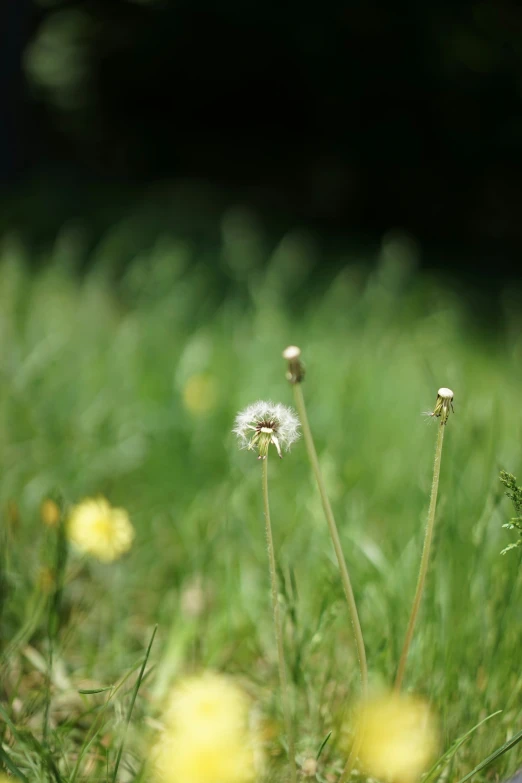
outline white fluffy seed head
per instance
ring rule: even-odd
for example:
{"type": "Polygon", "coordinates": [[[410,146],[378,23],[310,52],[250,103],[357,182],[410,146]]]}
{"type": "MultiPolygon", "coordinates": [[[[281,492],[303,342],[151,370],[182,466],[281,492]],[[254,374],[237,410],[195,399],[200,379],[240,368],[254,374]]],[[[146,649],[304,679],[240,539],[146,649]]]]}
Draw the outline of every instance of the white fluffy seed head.
{"type": "Polygon", "coordinates": [[[299,429],[300,424],[296,414],[291,408],[279,403],[268,401],[259,400],[238,413],[236,417],[233,431],[238,437],[240,448],[255,448],[259,442],[256,436],[260,433],[267,436],[268,440],[276,446],[278,453],[282,450],[289,450],[291,446],[300,436],[299,429]]]}

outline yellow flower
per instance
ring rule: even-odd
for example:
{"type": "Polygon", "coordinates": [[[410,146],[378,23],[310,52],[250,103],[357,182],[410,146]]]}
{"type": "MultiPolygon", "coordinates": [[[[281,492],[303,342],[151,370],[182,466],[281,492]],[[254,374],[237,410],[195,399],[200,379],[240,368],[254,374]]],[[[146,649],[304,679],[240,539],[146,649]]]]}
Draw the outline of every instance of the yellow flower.
{"type": "Polygon", "coordinates": [[[358,718],[361,722],[362,738],[359,754],[361,764],[367,773],[378,778],[396,783],[412,783],[418,780],[421,774],[426,771],[436,752],[438,743],[438,734],[433,717],[427,704],[417,697],[394,693],[371,698],[359,708],[358,718]]]}
{"type": "Polygon", "coordinates": [[[166,783],[247,783],[255,778],[255,737],[249,726],[249,701],[241,690],[227,677],[208,673],[201,676],[188,679],[172,692],[165,715],[166,729],[158,744],[155,755],[155,766],[156,780],[166,783]]]}
{"type": "Polygon", "coordinates": [[[134,536],[134,531],[126,511],[120,508],[113,508],[106,499],[101,497],[94,499],[86,499],[72,508],[69,518],[67,528],[68,539],[81,551],[93,555],[103,562],[112,562],[130,549],[134,536]]]}

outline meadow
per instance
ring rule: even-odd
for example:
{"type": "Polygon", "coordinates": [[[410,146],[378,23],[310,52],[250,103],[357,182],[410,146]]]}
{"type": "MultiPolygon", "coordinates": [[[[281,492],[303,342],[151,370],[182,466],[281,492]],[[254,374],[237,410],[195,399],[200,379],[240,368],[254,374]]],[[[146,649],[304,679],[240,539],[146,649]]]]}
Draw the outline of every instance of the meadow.
{"type": "MultiPolygon", "coordinates": [[[[522,729],[520,643],[522,632],[521,549],[499,554],[517,535],[501,527],[514,513],[498,477],[501,469],[522,477],[520,390],[522,386],[522,313],[514,290],[504,292],[495,329],[472,317],[464,297],[440,274],[416,271],[410,242],[390,236],[374,259],[345,258],[336,273],[321,275],[308,237],[293,231],[274,246],[243,215],[224,222],[220,242],[206,251],[164,232],[122,267],[114,268],[125,231],[115,226],[92,251],[88,269],[82,269],[76,233],[66,228],[36,265],[21,238],[6,238],[0,252],[1,679],[0,770],[29,782],[149,781],[147,759],[161,725],[161,705],[170,686],[189,674],[208,670],[232,675],[252,699],[262,739],[265,781],[285,780],[285,751],[264,531],[260,464],[251,451],[239,450],[232,430],[236,413],[259,398],[294,405],[282,352],[288,344],[300,345],[306,370],[303,391],[329,498],[334,509],[360,615],[372,687],[393,684],[415,588],[429,498],[437,423],[421,413],[433,409],[439,386],[453,389],[455,412],[447,422],[433,551],[425,592],[403,686],[429,701],[440,727],[439,756],[489,716],[433,773],[431,780],[457,781],[522,729]],[[131,550],[116,562],[104,563],[66,547],[47,500],[66,518],[71,505],[99,495],[127,512],[136,532],[131,550]]],[[[270,499],[295,726],[298,776],[323,783],[337,780],[347,755],[343,726],[360,693],[359,672],[353,634],[318,493],[301,438],[280,461],[270,456],[270,499]]],[[[503,780],[520,766],[520,744],[473,777],[477,782],[503,780]]],[[[357,769],[352,779],[367,780],[357,769]]]]}

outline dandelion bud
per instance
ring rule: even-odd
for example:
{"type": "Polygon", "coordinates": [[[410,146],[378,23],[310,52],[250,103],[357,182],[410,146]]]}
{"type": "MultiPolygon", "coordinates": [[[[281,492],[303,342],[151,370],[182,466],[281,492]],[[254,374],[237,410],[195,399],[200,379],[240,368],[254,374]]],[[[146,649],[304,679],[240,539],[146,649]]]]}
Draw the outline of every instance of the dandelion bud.
{"type": "Polygon", "coordinates": [[[452,390],[448,388],[443,387],[438,390],[436,404],[431,416],[440,417],[441,421],[441,424],[446,424],[451,409],[453,412],[453,401],[454,395],[452,390]]]}
{"type": "Polygon", "coordinates": [[[283,352],[283,358],[288,361],[288,369],[286,375],[288,381],[292,384],[300,383],[304,378],[305,372],[300,359],[301,351],[299,347],[291,345],[286,348],[283,352]]]}
{"type": "Polygon", "coordinates": [[[281,404],[275,404],[269,401],[258,401],[237,414],[233,431],[237,436],[240,442],[240,447],[258,451],[258,459],[265,459],[270,445],[274,445],[280,458],[282,458],[282,450],[289,450],[291,445],[298,439],[299,435],[298,429],[299,421],[294,411],[290,408],[281,404]]]}

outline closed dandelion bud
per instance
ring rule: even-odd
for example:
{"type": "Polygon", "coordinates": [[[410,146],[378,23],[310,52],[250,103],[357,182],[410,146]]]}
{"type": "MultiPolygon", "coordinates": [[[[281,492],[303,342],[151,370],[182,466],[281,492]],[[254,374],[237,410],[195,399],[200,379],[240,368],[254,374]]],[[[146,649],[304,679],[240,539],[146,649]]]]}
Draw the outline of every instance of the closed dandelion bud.
{"type": "Polygon", "coordinates": [[[436,402],[433,412],[429,414],[434,417],[440,417],[441,424],[446,424],[449,416],[450,410],[453,411],[453,401],[454,395],[452,390],[448,388],[443,387],[438,390],[436,402]]]}
{"type": "Polygon", "coordinates": [[[286,348],[283,352],[283,358],[287,360],[288,364],[288,369],[286,375],[287,380],[292,384],[300,383],[304,378],[305,372],[300,359],[301,351],[299,347],[291,345],[286,348]]]}
{"type": "Polygon", "coordinates": [[[283,456],[282,452],[290,449],[291,445],[299,438],[299,421],[294,411],[290,408],[281,404],[275,404],[269,401],[258,401],[237,414],[233,431],[239,439],[240,447],[258,451],[258,459],[265,459],[270,445],[274,445],[280,458],[283,456]]]}

